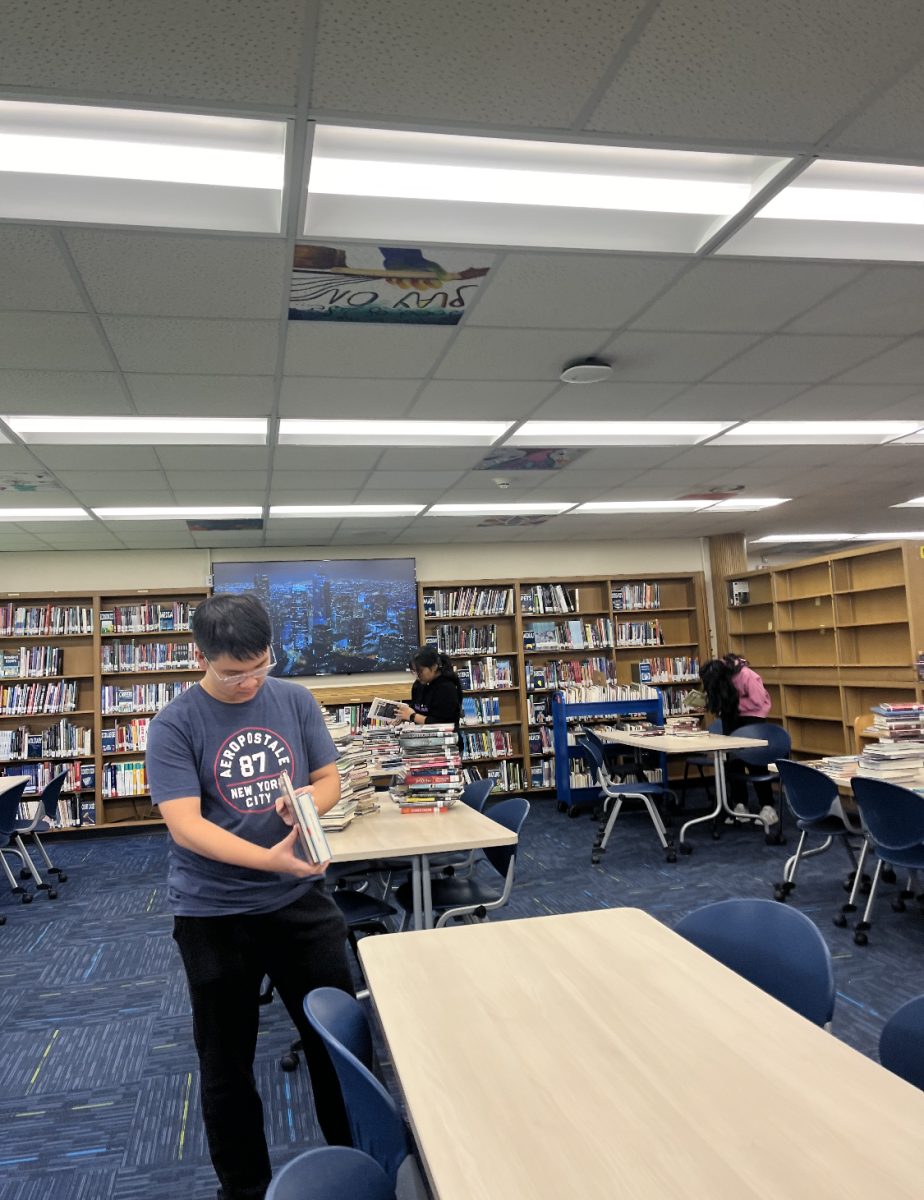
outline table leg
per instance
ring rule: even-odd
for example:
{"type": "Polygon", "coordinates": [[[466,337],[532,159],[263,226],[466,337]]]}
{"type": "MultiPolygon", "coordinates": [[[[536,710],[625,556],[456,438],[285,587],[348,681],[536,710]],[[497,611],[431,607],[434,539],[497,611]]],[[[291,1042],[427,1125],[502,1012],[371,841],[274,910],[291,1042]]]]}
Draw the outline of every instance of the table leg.
{"type": "Polygon", "coordinates": [[[421,882],[422,898],[423,928],[431,930],[434,926],[430,869],[428,855],[421,855],[421,862],[422,877],[421,882]]]}
{"type": "Polygon", "coordinates": [[[725,753],[719,749],[713,752],[714,776],[716,800],[714,809],[706,814],[685,822],[680,831],[678,841],[682,853],[691,853],[691,848],[685,842],[686,832],[695,825],[719,818],[723,811],[730,812],[728,808],[724,767],[725,753]]]}
{"type": "Polygon", "coordinates": [[[423,929],[422,881],[423,875],[422,860],[420,856],[413,856],[412,861],[412,892],[413,914],[413,926],[415,930],[423,929]]]}

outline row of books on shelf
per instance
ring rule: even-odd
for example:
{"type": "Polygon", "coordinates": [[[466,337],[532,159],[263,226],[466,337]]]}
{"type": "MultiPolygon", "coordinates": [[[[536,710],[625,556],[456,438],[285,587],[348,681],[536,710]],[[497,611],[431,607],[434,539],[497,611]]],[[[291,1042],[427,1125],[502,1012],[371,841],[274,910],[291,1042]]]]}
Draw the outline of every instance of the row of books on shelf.
{"type": "Polygon", "coordinates": [[[492,724],[501,722],[500,696],[496,695],[481,696],[477,697],[468,695],[463,698],[462,705],[461,724],[492,724]]]}
{"type": "Polygon", "coordinates": [[[485,588],[463,587],[458,589],[425,591],[423,595],[423,617],[462,617],[504,615],[511,615],[513,611],[513,593],[511,588],[485,588]]]}
{"type": "Polygon", "coordinates": [[[463,760],[469,760],[511,755],[517,753],[516,747],[510,732],[500,730],[462,731],[459,736],[463,760]]]}
{"type": "Polygon", "coordinates": [[[644,647],[664,644],[665,640],[663,629],[660,622],[656,621],[618,622],[616,628],[616,647],[644,647]]]}
{"type": "MultiPolygon", "coordinates": [[[[59,797],[55,813],[50,816],[56,828],[68,828],[95,824],[95,802],[91,799],[86,799],[71,795],[63,794],[59,797]]],[[[38,815],[39,800],[21,800],[19,807],[20,818],[31,821],[38,815]]]]}
{"type": "Polygon", "coordinates": [[[101,688],[101,706],[103,715],[113,715],[157,712],[173,699],[195,685],[195,681],[185,680],[120,686],[106,685],[101,688]]]}
{"type": "Polygon", "coordinates": [[[581,685],[604,685],[610,681],[615,682],[612,663],[609,659],[602,657],[565,660],[552,660],[540,663],[529,660],[525,666],[526,685],[528,690],[556,689],[574,684],[581,685]]]}
{"type": "Polygon", "coordinates": [[[72,712],[78,708],[78,683],[73,680],[60,680],[52,682],[35,682],[0,686],[0,716],[15,716],[53,714],[72,712]]]}
{"type": "Polygon", "coordinates": [[[639,582],[615,585],[612,590],[612,606],[614,611],[650,610],[660,608],[660,585],[656,582],[639,582]]]}
{"type": "Polygon", "coordinates": [[[0,637],[19,636],[74,635],[93,634],[93,612],[91,607],[49,604],[29,606],[21,606],[7,603],[0,605],[0,637]]]}
{"type": "Polygon", "coordinates": [[[633,666],[633,676],[640,682],[652,684],[699,682],[699,659],[695,656],[685,656],[663,657],[646,657],[633,666]]]}
{"type": "Polygon", "coordinates": [[[515,688],[515,677],[512,663],[509,658],[497,658],[475,659],[470,658],[453,664],[464,691],[501,690],[508,690],[515,688]]]}
{"type": "Polygon", "coordinates": [[[145,765],[143,760],[110,762],[103,765],[102,778],[102,793],[104,798],[112,798],[138,796],[146,796],[148,792],[145,765]]]}
{"type": "Polygon", "coordinates": [[[613,646],[613,622],[607,617],[585,618],[563,622],[533,622],[529,628],[523,630],[523,646],[526,651],[594,648],[608,648],[613,646]]]}
{"type": "Polygon", "coordinates": [[[0,673],[6,678],[38,678],[62,674],[63,662],[63,651],[61,647],[48,644],[37,644],[32,646],[23,646],[17,651],[3,653],[0,659],[0,673]]]}
{"type": "Polygon", "coordinates": [[[136,753],[145,752],[150,718],[136,717],[127,722],[110,727],[102,728],[100,732],[101,749],[103,754],[132,752],[136,753]]]}
{"type": "Polygon", "coordinates": [[[576,612],[578,605],[578,594],[576,589],[570,589],[558,584],[536,584],[521,587],[520,602],[521,612],[525,615],[531,615],[548,613],[567,614],[576,612]]]}
{"type": "Polygon", "coordinates": [[[101,635],[126,633],[189,631],[196,606],[185,602],[157,603],[147,603],[117,605],[110,609],[101,609],[99,615],[101,635]]]}
{"type": "Polygon", "coordinates": [[[526,785],[526,778],[522,764],[519,760],[497,762],[490,765],[467,766],[463,768],[462,775],[464,782],[468,783],[480,779],[491,779],[494,783],[491,794],[522,791],[526,785]]]}
{"type": "Polygon", "coordinates": [[[493,624],[476,626],[462,626],[444,625],[438,626],[427,635],[426,643],[433,646],[442,653],[451,656],[463,656],[471,654],[494,654],[497,650],[497,626],[493,624]]]}
{"type": "Polygon", "coordinates": [[[157,642],[147,643],[114,641],[102,645],[101,666],[103,673],[178,670],[200,670],[195,656],[196,647],[194,642],[157,642]]]}
{"type": "Polygon", "coordinates": [[[3,775],[29,776],[30,781],[27,785],[25,795],[38,794],[58,775],[64,772],[67,777],[64,784],[64,790],[68,792],[94,791],[96,781],[94,762],[61,761],[46,760],[41,762],[18,763],[5,769],[3,775]]]}
{"type": "Polygon", "coordinates": [[[25,725],[14,729],[0,729],[0,760],[47,758],[58,758],[92,755],[92,729],[76,725],[65,719],[43,728],[34,730],[25,725]]]}

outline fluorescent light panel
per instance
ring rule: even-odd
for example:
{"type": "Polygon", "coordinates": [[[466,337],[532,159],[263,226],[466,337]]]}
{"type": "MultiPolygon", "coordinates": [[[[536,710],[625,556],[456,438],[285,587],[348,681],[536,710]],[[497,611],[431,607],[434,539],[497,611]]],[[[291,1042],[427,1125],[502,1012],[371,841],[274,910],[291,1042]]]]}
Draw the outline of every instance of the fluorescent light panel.
{"type": "Polygon", "coordinates": [[[791,160],[752,156],[318,125],[314,130],[305,235],[390,237],[403,239],[498,244],[583,246],[615,249],[694,250],[715,225],[737,213],[763,184],[791,160]],[[623,214],[619,221],[612,220],[614,210],[623,214]]]}
{"type": "Polygon", "coordinates": [[[255,518],[262,517],[262,508],[258,506],[207,506],[175,507],[127,507],[93,508],[93,513],[102,520],[179,520],[255,518]]]}
{"type": "Polygon", "coordinates": [[[20,101],[0,101],[0,217],[40,220],[62,220],[279,233],[280,229],[287,124],[282,121],[20,101]]]}
{"type": "Polygon", "coordinates": [[[924,531],[902,531],[898,532],[848,533],[826,533],[767,535],[753,540],[753,544],[815,543],[857,541],[883,542],[905,540],[924,540],[924,531]]]}
{"type": "Polygon", "coordinates": [[[0,508],[0,522],[70,521],[92,520],[90,514],[81,508],[71,507],[61,507],[59,508],[0,508]]]}
{"type": "Polygon", "coordinates": [[[712,504],[708,507],[708,512],[738,511],[736,512],[758,511],[788,503],[790,498],[770,497],[765,498],[751,497],[735,497],[712,504]]]}
{"type": "Polygon", "coordinates": [[[323,505],[301,506],[277,505],[271,506],[269,514],[271,518],[329,518],[415,516],[421,512],[425,506],[420,504],[356,504],[352,505],[323,505]]]}
{"type": "Polygon", "coordinates": [[[279,443],[292,445],[455,446],[490,446],[512,426],[512,421],[370,420],[282,419],[280,423],[279,443]]]}
{"type": "Polygon", "coordinates": [[[267,420],[262,418],[166,417],[134,416],[3,416],[3,421],[27,444],[175,444],[265,445],[267,438],[267,420]]]}
{"type": "Polygon", "coordinates": [[[749,421],[730,429],[714,440],[713,445],[787,445],[886,444],[913,433],[922,427],[920,421],[895,421],[859,420],[855,421],[749,421]]]}
{"type": "Polygon", "coordinates": [[[498,503],[487,501],[480,503],[442,503],[432,505],[424,515],[431,516],[518,515],[557,515],[572,508],[575,502],[544,502],[498,503]]]}
{"type": "Polygon", "coordinates": [[[551,421],[527,421],[507,440],[509,445],[542,447],[547,446],[580,446],[693,445],[714,437],[734,424],[729,421],[551,421]]]}
{"type": "Polygon", "coordinates": [[[581,504],[572,511],[575,515],[621,513],[628,514],[697,512],[709,508],[709,502],[700,500],[629,500],[625,501],[609,501],[587,502],[581,504]]]}

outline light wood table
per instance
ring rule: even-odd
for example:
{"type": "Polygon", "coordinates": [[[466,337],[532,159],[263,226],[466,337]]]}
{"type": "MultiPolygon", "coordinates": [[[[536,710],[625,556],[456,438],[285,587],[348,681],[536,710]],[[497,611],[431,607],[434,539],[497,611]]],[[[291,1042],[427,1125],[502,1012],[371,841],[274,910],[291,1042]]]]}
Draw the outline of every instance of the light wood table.
{"type": "Polygon", "coordinates": [[[734,812],[728,804],[724,765],[726,754],[735,749],[753,749],[768,744],[762,740],[702,732],[694,735],[663,734],[654,736],[645,736],[611,727],[595,727],[594,731],[603,741],[666,754],[711,754],[713,758],[716,799],[715,808],[704,815],[687,821],[681,828],[678,839],[681,853],[690,853],[692,849],[685,841],[687,831],[695,825],[717,819],[723,814],[737,821],[757,821],[754,815],[743,816],[734,812]]]}
{"type": "Polygon", "coordinates": [[[23,783],[31,780],[31,776],[25,775],[5,775],[0,777],[0,795],[2,795],[23,783]]]}
{"type": "Polygon", "coordinates": [[[517,835],[460,801],[450,809],[435,813],[402,814],[398,806],[386,794],[380,801],[379,811],[354,818],[346,829],[328,835],[333,863],[339,863],[374,859],[411,858],[414,929],[433,928],[433,919],[428,856],[442,853],[516,844],[517,835]]]}
{"type": "Polygon", "coordinates": [[[924,1178],[924,1094],[748,983],[639,909],[614,909],[362,939],[359,955],[396,1070],[427,1176],[437,1200],[868,1200],[920,1200],[924,1178]]]}

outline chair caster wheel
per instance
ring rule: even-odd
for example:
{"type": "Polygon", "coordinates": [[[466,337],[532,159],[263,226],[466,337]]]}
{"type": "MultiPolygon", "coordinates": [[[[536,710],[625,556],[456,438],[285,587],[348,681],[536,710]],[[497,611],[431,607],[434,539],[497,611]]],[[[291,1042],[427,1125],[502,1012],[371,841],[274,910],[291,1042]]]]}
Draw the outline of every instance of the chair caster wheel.
{"type": "Polygon", "coordinates": [[[768,845],[786,845],[786,838],[778,833],[776,834],[766,835],[765,842],[768,845]]]}
{"type": "Polygon", "coordinates": [[[677,853],[673,850],[669,850],[666,855],[666,861],[669,863],[677,863],[677,853]]]}
{"type": "Polygon", "coordinates": [[[686,843],[681,843],[679,848],[681,854],[685,855],[689,855],[693,853],[693,848],[690,844],[686,843]]]}
{"type": "Polygon", "coordinates": [[[33,895],[27,892],[24,892],[21,898],[21,904],[30,904],[33,900],[33,895]]]}
{"type": "Polygon", "coordinates": [[[774,887],[774,899],[781,903],[785,903],[789,894],[789,890],[785,884],[781,884],[774,887]]]}
{"type": "Polygon", "coordinates": [[[568,806],[564,802],[560,801],[557,804],[557,811],[562,814],[568,811],[568,806]]]}
{"type": "Polygon", "coordinates": [[[68,877],[66,873],[62,872],[58,872],[58,882],[62,883],[66,882],[68,877]]]}
{"type": "Polygon", "coordinates": [[[592,853],[591,860],[592,865],[598,865],[600,861],[601,855],[598,853],[592,853]]]}
{"type": "Polygon", "coordinates": [[[0,915],[0,926],[5,925],[7,920],[5,916],[4,915],[0,915]]]}
{"type": "Polygon", "coordinates": [[[58,893],[56,889],[50,888],[47,891],[47,896],[49,900],[53,900],[58,897],[58,893]]]}
{"type": "Polygon", "coordinates": [[[572,806],[568,808],[568,814],[569,818],[574,819],[578,817],[579,813],[576,807],[572,806]]]}
{"type": "Polygon", "coordinates": [[[847,925],[847,919],[844,913],[838,913],[833,919],[833,924],[839,928],[845,928],[847,925]]]}
{"type": "Polygon", "coordinates": [[[868,937],[866,933],[862,931],[857,931],[854,935],[853,940],[856,945],[860,946],[864,946],[868,944],[868,937]]]}
{"type": "Polygon", "coordinates": [[[287,1053],[280,1057],[280,1066],[283,1071],[288,1072],[293,1072],[298,1068],[299,1062],[297,1055],[293,1053],[287,1053]]]}
{"type": "Polygon", "coordinates": [[[19,879],[24,881],[31,879],[31,874],[29,870],[25,868],[20,868],[19,873],[19,879]]]}
{"type": "Polygon", "coordinates": [[[890,884],[894,883],[896,880],[896,875],[895,870],[889,867],[884,867],[881,873],[881,878],[883,882],[890,884]]]}
{"type": "Polygon", "coordinates": [[[906,911],[906,905],[903,900],[894,900],[891,904],[892,910],[897,913],[902,913],[906,911]]]}

